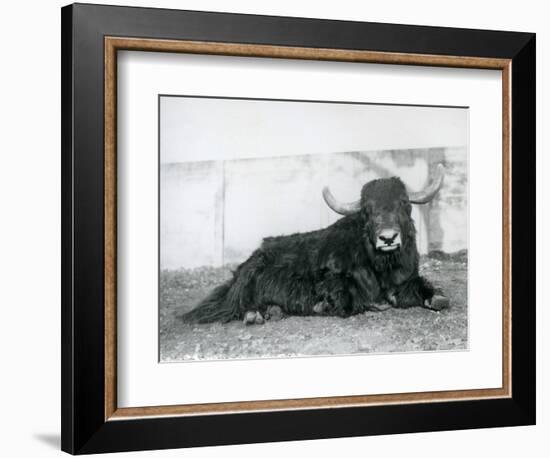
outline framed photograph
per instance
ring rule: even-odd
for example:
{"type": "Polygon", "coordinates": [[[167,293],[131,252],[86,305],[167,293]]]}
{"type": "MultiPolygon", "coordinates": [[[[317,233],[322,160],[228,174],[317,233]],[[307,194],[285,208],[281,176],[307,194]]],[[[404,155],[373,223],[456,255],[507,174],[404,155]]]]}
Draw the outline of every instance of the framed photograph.
{"type": "Polygon", "coordinates": [[[535,34],[78,4],[62,8],[62,449],[76,454],[535,424],[535,34]]]}

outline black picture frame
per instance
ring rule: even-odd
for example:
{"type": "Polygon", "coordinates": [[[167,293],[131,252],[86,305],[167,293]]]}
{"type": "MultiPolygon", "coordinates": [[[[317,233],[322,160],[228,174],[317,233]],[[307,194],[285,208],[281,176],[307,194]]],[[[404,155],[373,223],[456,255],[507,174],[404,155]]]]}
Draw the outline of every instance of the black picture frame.
{"type": "Polygon", "coordinates": [[[535,34],[526,33],[278,17],[80,4],[62,8],[62,314],[62,450],[75,454],[326,438],[523,425],[535,425],[535,338],[535,108],[535,34]],[[511,59],[512,249],[512,349],[511,354],[512,396],[508,398],[298,410],[105,420],[104,224],[104,40],[106,36],[200,41],[435,55],[511,59]]]}

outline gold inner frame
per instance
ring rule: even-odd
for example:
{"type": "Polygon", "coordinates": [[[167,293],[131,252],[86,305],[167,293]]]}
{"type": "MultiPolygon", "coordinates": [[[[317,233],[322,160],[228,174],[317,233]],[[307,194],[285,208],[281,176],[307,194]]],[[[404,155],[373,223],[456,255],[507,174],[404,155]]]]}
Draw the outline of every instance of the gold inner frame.
{"type": "Polygon", "coordinates": [[[391,404],[468,400],[511,397],[511,217],[511,59],[413,54],[333,49],[170,40],[111,37],[104,37],[104,72],[104,164],[105,264],[104,268],[105,308],[105,389],[104,404],[105,420],[131,419],[155,416],[171,416],[240,413],[263,411],[329,408],[391,404]],[[502,271],[503,279],[502,302],[503,321],[502,332],[502,388],[422,392],[397,394],[362,395],[273,400],[117,408],[117,315],[116,311],[117,183],[117,124],[117,50],[124,50],[253,57],[409,65],[436,66],[501,70],[502,74],[502,219],[503,241],[502,252],[503,260],[502,271]]]}

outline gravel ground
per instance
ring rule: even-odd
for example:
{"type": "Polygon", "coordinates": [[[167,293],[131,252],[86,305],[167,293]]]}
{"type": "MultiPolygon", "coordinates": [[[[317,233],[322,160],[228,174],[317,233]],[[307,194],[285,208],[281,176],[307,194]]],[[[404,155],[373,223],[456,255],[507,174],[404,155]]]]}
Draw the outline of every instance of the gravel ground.
{"type": "Polygon", "coordinates": [[[247,326],[237,321],[224,324],[219,323],[195,325],[184,324],[179,316],[190,309],[213,288],[231,277],[231,267],[217,268],[200,268],[188,270],[162,271],[160,279],[160,361],[165,362],[245,358],[301,356],[446,350],[462,350],[467,348],[467,254],[463,251],[452,254],[433,252],[421,259],[420,272],[432,281],[436,287],[440,287],[451,300],[451,307],[438,313],[423,308],[397,309],[392,308],[382,312],[369,312],[343,319],[335,317],[286,317],[279,321],[268,321],[264,324],[247,326]]]}

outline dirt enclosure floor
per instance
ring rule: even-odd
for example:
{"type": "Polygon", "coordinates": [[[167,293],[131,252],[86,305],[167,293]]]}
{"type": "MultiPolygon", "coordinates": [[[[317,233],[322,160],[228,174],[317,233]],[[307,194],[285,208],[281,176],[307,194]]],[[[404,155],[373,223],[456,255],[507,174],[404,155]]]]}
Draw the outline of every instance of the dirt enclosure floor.
{"type": "Polygon", "coordinates": [[[278,321],[271,320],[262,325],[246,325],[239,321],[223,324],[219,323],[195,325],[183,324],[180,315],[189,310],[214,287],[231,277],[231,268],[199,268],[190,270],[162,271],[160,278],[160,361],[165,362],[246,358],[269,358],[278,357],[370,353],[406,352],[456,350],[467,349],[467,254],[463,251],[452,254],[434,252],[421,259],[420,272],[428,278],[450,298],[450,308],[437,312],[422,308],[400,309],[391,308],[381,312],[368,312],[343,319],[336,317],[286,317],[278,321]]]}

